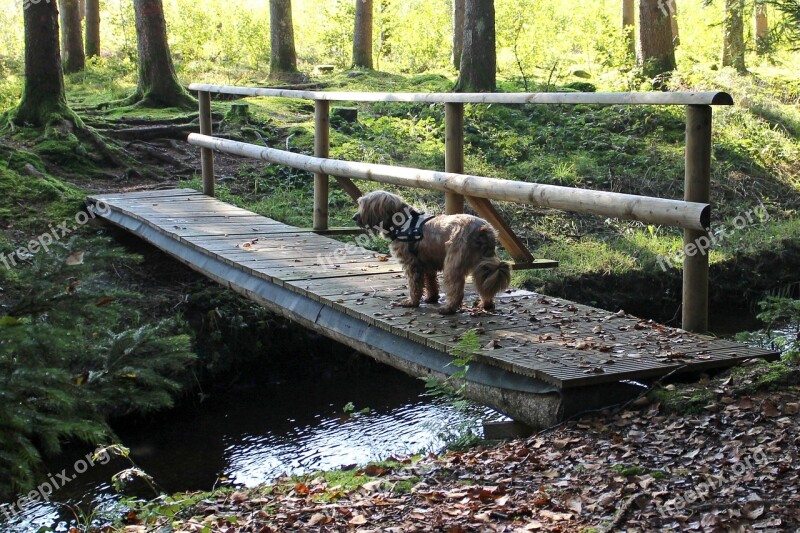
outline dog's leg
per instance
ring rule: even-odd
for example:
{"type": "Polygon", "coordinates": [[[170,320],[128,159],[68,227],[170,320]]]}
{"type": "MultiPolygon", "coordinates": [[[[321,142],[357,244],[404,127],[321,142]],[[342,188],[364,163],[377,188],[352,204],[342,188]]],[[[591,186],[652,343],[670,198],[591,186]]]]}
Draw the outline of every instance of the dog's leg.
{"type": "Polygon", "coordinates": [[[438,303],[439,299],[439,286],[436,271],[425,271],[425,288],[426,294],[423,302],[433,304],[438,303]]]}
{"type": "Polygon", "coordinates": [[[453,261],[446,261],[444,267],[444,281],[446,296],[445,306],[439,310],[439,314],[452,314],[460,310],[463,301],[466,273],[453,261]]]}
{"type": "Polygon", "coordinates": [[[424,282],[424,272],[419,267],[419,265],[412,264],[406,268],[406,275],[408,280],[409,290],[409,298],[401,302],[400,305],[404,307],[418,307],[423,296],[424,282]]]}

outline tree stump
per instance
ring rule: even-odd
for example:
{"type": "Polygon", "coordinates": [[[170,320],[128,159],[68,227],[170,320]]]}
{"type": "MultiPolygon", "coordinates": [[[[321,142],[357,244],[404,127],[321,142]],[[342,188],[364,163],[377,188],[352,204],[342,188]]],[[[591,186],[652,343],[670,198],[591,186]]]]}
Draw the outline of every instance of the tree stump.
{"type": "Polygon", "coordinates": [[[348,108],[342,107],[340,108],[333,108],[331,112],[332,119],[337,119],[342,122],[349,123],[356,123],[358,119],[358,108],[348,108]]]}
{"type": "Polygon", "coordinates": [[[226,115],[226,121],[230,122],[243,123],[248,123],[250,118],[249,109],[249,105],[237,103],[238,104],[232,104],[229,111],[226,115]]]}

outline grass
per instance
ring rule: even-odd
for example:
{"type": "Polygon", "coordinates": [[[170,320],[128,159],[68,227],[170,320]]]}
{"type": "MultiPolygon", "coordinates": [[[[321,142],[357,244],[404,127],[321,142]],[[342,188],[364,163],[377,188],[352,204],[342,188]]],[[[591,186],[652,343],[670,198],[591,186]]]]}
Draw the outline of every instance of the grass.
{"type": "MultiPolygon", "coordinates": [[[[298,486],[315,486],[318,479],[325,482],[325,490],[313,494],[313,499],[328,502],[333,501],[359,488],[369,482],[381,479],[385,475],[403,468],[419,460],[419,455],[410,459],[411,463],[393,460],[373,462],[358,468],[345,468],[312,473],[300,476],[293,476],[288,483],[281,484],[274,489],[280,492],[287,492],[291,490],[297,490],[298,486]]],[[[409,492],[421,479],[415,475],[395,481],[388,477],[386,482],[393,483],[392,491],[397,494],[403,494],[409,492]]]]}

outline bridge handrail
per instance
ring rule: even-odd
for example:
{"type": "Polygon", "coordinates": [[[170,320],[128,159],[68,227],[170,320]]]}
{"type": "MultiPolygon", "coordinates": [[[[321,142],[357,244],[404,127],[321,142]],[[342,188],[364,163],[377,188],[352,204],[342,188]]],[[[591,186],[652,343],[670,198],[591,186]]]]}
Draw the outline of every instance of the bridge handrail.
{"type": "Polygon", "coordinates": [[[188,143],[199,147],[261,160],[315,173],[461,194],[468,196],[542,206],[556,209],[679,227],[688,229],[703,230],[709,226],[710,204],[628,194],[518,181],[379,164],[356,162],[316,157],[205,135],[190,133],[188,143]]]}
{"type": "MultiPolygon", "coordinates": [[[[637,200],[608,196],[617,194],[571,189],[573,198],[561,196],[558,204],[538,203],[571,210],[580,205],[576,198],[613,199],[624,200],[624,206],[637,206],[636,213],[616,206],[613,216],[676,225],[684,228],[684,246],[687,251],[683,265],[682,323],[684,330],[706,332],[708,325],[708,287],[709,269],[708,252],[688,253],[690,249],[698,250],[698,243],[708,239],[712,138],[712,106],[734,104],[729,93],[712,91],[704,92],[539,93],[377,93],[288,90],[271,88],[243,87],[194,83],[189,89],[198,92],[200,127],[200,135],[209,137],[201,149],[203,193],[213,197],[215,184],[213,150],[224,145],[212,137],[211,93],[245,96],[270,96],[314,100],[314,159],[319,159],[314,176],[314,229],[323,230],[328,228],[328,171],[354,199],[360,195],[359,188],[346,177],[338,176],[334,172],[344,171],[329,160],[330,101],[443,103],[445,108],[445,173],[425,171],[434,174],[455,176],[439,189],[445,191],[445,213],[450,214],[463,212],[465,197],[479,214],[497,228],[500,241],[514,259],[522,263],[533,260],[532,253],[487,199],[492,197],[464,186],[472,177],[464,175],[464,107],[465,103],[484,104],[568,104],[625,105],[684,105],[686,110],[684,201],[678,209],[688,209],[690,216],[676,224],[662,213],[656,216],[646,213],[637,202],[657,200],[668,203],[677,201],[634,196],[637,200]],[[456,191],[471,191],[479,196],[465,196],[456,191]],[[461,180],[459,187],[451,186],[461,180]]],[[[258,157],[267,154],[277,161],[284,156],[256,147],[260,150],[258,157]]],[[[540,184],[529,184],[541,191],[555,191],[540,184]]],[[[601,210],[587,211],[602,214],[614,206],[605,206],[601,210]]]]}
{"type": "Polygon", "coordinates": [[[701,92],[559,92],[537,93],[403,93],[381,92],[352,92],[289,90],[270,88],[247,87],[193,83],[189,85],[189,90],[194,91],[229,95],[280,97],[320,101],[387,102],[457,103],[488,104],[555,104],[644,105],[733,105],[733,99],[728,93],[715,91],[701,92]]]}

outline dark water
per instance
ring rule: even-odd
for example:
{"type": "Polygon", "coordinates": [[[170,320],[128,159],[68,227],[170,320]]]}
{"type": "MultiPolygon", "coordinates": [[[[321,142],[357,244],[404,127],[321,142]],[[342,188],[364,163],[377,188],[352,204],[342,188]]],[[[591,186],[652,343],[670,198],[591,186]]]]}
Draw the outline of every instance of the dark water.
{"type": "MultiPolygon", "coordinates": [[[[123,443],[130,447],[133,460],[167,492],[211,489],[222,484],[257,485],[285,473],[297,474],[384,459],[388,457],[440,449],[444,445],[440,434],[475,420],[443,402],[426,396],[423,383],[392,369],[367,361],[351,367],[343,365],[321,377],[308,376],[299,380],[269,383],[270,376],[252,376],[233,385],[228,392],[218,393],[196,405],[172,410],[160,417],[114,427],[123,443]],[[370,413],[346,417],[342,409],[350,401],[357,410],[369,407],[370,413]]],[[[0,525],[0,531],[35,531],[42,526],[52,527],[60,522],[59,530],[66,530],[67,521],[74,518],[69,506],[86,510],[93,508],[110,513],[119,497],[110,485],[111,476],[131,465],[116,457],[104,465],[98,462],[54,493],[51,502],[32,504],[12,520],[0,525]]],[[[65,469],[68,479],[75,471],[75,463],[91,451],[88,447],[70,450],[47,468],[54,475],[65,469]]],[[[497,419],[499,415],[488,409],[475,407],[480,416],[497,419]]],[[[155,494],[142,493],[149,498],[155,494]]]]}

